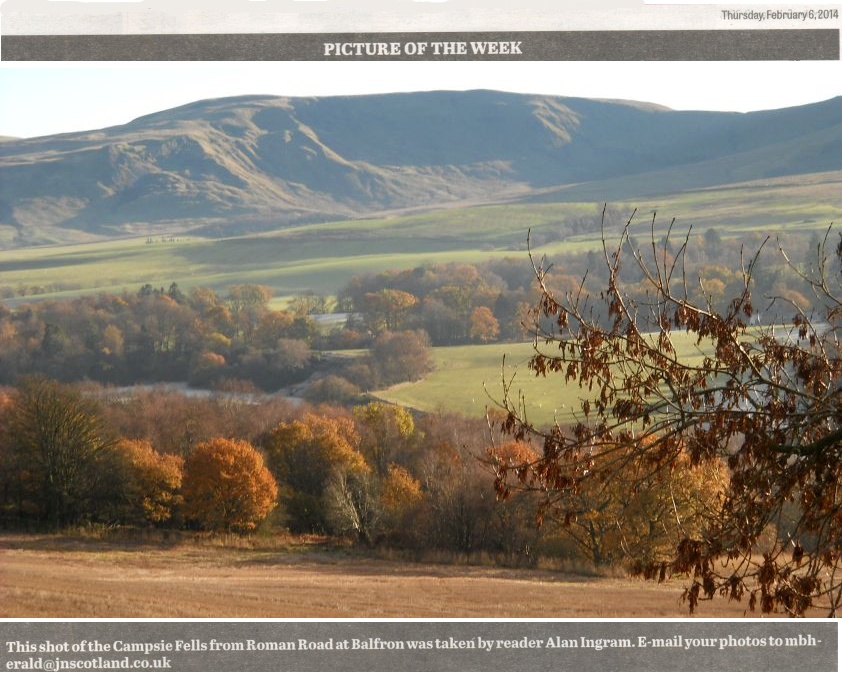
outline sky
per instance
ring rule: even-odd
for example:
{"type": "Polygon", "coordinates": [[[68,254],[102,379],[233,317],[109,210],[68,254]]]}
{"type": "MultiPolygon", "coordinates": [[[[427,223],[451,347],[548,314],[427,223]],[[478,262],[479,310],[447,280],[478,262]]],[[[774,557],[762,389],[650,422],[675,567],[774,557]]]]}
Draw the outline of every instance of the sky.
{"type": "Polygon", "coordinates": [[[30,137],[102,128],[128,122],[140,116],[206,98],[253,94],[292,96],[348,95],[405,91],[491,89],[523,93],[634,100],[656,103],[678,110],[752,111],[801,105],[842,95],[842,79],[839,62],[776,62],[772,63],[714,62],[623,62],[517,62],[396,62],[324,63],[320,62],[132,63],[17,64],[0,62],[0,136],[30,137]]]}

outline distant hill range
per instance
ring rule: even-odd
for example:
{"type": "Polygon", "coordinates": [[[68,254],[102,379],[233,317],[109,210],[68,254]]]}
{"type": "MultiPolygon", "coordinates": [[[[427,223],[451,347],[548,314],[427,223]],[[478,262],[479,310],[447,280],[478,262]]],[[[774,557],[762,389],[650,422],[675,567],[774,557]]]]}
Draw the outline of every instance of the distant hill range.
{"type": "Polygon", "coordinates": [[[225,236],[297,223],[360,217],[383,212],[505,200],[610,200],[770,178],[842,169],[842,97],[801,107],[750,113],[680,112],[645,103],[513,94],[490,91],[467,91],[314,98],[255,96],[202,101],[140,118],[125,125],[100,130],[27,139],[4,139],[0,146],[0,228],[4,245],[21,245],[137,233],[194,231],[225,236]]]}

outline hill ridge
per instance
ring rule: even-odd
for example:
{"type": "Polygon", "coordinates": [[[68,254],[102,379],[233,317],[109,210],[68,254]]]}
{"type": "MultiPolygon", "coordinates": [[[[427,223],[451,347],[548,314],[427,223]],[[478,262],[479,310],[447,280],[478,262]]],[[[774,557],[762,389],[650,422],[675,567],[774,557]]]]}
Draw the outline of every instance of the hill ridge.
{"type": "Polygon", "coordinates": [[[441,207],[463,201],[486,203],[538,193],[604,201],[629,195],[629,191],[685,190],[731,182],[842,169],[842,97],[796,107],[750,113],[678,111],[643,102],[510,93],[480,89],[469,91],[445,91],[299,98],[261,94],[201,100],[142,116],[122,125],[104,129],[0,142],[0,241],[20,245],[72,239],[76,235],[110,236],[144,232],[201,230],[234,235],[256,225],[278,227],[297,222],[361,217],[389,210],[441,207]]]}

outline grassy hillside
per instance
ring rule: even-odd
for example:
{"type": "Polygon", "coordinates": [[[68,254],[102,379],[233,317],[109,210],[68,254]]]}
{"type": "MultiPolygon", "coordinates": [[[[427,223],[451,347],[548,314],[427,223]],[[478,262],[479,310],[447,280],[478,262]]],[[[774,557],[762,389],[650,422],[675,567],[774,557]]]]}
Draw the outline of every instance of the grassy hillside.
{"type": "Polygon", "coordinates": [[[575,386],[566,386],[561,380],[537,378],[528,370],[527,363],[533,351],[532,343],[449,347],[433,349],[436,369],[422,381],[402,384],[374,394],[380,399],[406,407],[428,412],[443,410],[476,417],[496,408],[503,399],[504,392],[503,379],[511,388],[511,394],[523,393],[528,401],[529,418],[541,426],[557,419],[561,423],[570,422],[578,406],[579,392],[575,386]]]}
{"type": "Polygon", "coordinates": [[[493,91],[437,92],[318,98],[252,96],[202,101],[143,117],[129,124],[93,131],[0,142],[0,246],[82,242],[90,238],[189,232],[231,236],[307,222],[360,218],[398,209],[437,208],[467,203],[496,203],[554,189],[544,200],[601,201],[842,169],[842,97],[796,108],[742,114],[719,112],[681,112],[633,102],[513,94],[493,91]]]}
{"type": "MultiPolygon", "coordinates": [[[[487,410],[498,409],[508,386],[511,399],[516,403],[522,393],[525,400],[528,418],[538,426],[551,424],[556,421],[563,425],[575,421],[583,394],[575,383],[565,383],[563,376],[537,377],[528,367],[529,358],[535,353],[533,343],[518,343],[433,348],[436,370],[421,381],[401,384],[373,394],[380,399],[406,407],[428,412],[444,410],[475,417],[484,415],[487,410]]],[[[690,360],[702,357],[694,340],[681,333],[673,336],[673,342],[680,357],[690,360]]]]}
{"type": "MultiPolygon", "coordinates": [[[[588,217],[597,225],[601,204],[593,202],[561,201],[442,209],[428,212],[371,219],[304,225],[258,235],[221,239],[181,236],[146,237],[0,251],[0,287],[31,298],[46,298],[101,291],[135,291],[142,283],[165,287],[174,281],[184,288],[201,285],[222,288],[235,283],[249,282],[269,284],[281,298],[311,290],[331,295],[355,274],[450,261],[478,262],[494,257],[521,257],[527,265],[525,249],[529,231],[539,243],[536,251],[550,255],[564,251],[584,251],[600,247],[598,232],[561,238],[558,234],[566,221],[588,217]]],[[[675,216],[679,230],[692,226],[698,235],[715,226],[725,238],[749,233],[790,235],[825,229],[830,223],[842,221],[842,171],[630,199],[611,205],[622,214],[638,208],[636,234],[646,237],[653,211],[657,211],[657,230],[662,231],[675,216]]],[[[615,232],[622,223],[620,218],[609,224],[615,232]]]]}

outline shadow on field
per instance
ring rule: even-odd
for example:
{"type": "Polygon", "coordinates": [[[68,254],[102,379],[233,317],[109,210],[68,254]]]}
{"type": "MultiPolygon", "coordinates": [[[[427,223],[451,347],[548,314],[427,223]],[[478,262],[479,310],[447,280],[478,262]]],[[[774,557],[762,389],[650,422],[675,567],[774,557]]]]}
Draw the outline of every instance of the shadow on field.
{"type": "Polygon", "coordinates": [[[263,567],[288,567],[315,573],[334,574],[338,572],[348,576],[371,577],[387,575],[397,577],[417,577],[451,579],[490,578],[515,581],[522,580],[573,583],[585,583],[594,581],[598,576],[592,574],[537,568],[516,568],[497,566],[487,563],[474,563],[463,561],[398,560],[386,559],[354,553],[344,553],[340,551],[311,551],[289,554],[270,554],[257,552],[240,557],[231,565],[244,569],[263,567]]]}
{"type": "Polygon", "coordinates": [[[588,583],[600,578],[596,574],[574,569],[519,568],[496,565],[489,559],[469,559],[429,554],[417,559],[383,558],[349,546],[343,546],[321,538],[264,540],[235,537],[231,538],[178,531],[121,528],[117,530],[82,530],[77,532],[45,533],[0,532],[0,551],[27,551],[79,555],[100,555],[105,552],[121,555],[113,562],[130,564],[133,552],[147,560],[156,558],[180,565],[198,564],[224,567],[245,572],[250,570],[280,568],[329,575],[341,574],[350,577],[373,577],[386,575],[401,578],[480,579],[521,580],[570,583],[588,583]]]}
{"type": "Polygon", "coordinates": [[[122,530],[118,536],[110,535],[107,531],[85,532],[76,534],[0,532],[0,549],[7,550],[55,551],[94,552],[106,549],[117,551],[148,550],[158,549],[163,550],[174,549],[192,538],[178,531],[155,531],[151,534],[140,529],[129,534],[122,530]]]}

